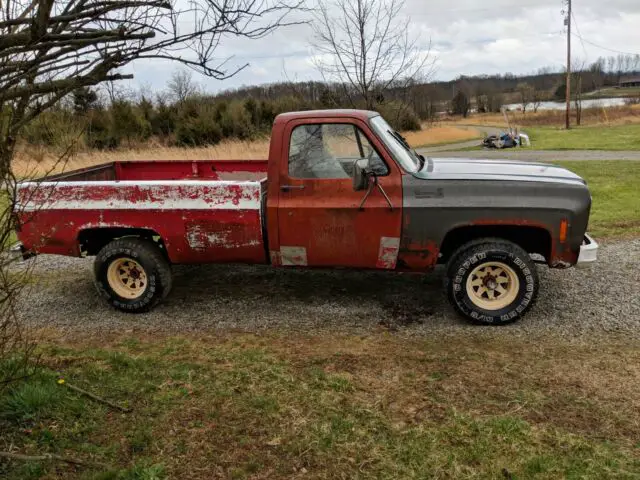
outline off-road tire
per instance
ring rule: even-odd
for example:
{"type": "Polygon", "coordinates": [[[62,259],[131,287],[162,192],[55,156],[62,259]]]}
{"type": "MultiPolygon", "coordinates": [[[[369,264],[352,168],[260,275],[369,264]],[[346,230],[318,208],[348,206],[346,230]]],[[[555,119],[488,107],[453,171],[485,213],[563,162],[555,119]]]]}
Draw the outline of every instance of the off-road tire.
{"type": "Polygon", "coordinates": [[[168,295],[172,286],[172,276],[170,264],[159,247],[152,241],[134,237],[125,237],[111,242],[101,249],[94,262],[94,283],[100,295],[107,300],[110,305],[122,311],[132,313],[139,313],[149,311],[168,295]],[[138,298],[126,298],[118,294],[109,283],[108,272],[111,264],[122,259],[131,259],[144,269],[147,284],[138,298]]]}
{"type": "Polygon", "coordinates": [[[447,266],[445,284],[449,300],[457,312],[467,319],[475,323],[487,325],[505,325],[517,321],[532,307],[537,297],[539,286],[539,281],[536,268],[526,251],[516,244],[505,240],[490,238],[473,241],[457,250],[451,258],[447,266]],[[491,267],[503,265],[508,279],[514,274],[513,282],[508,282],[514,287],[513,300],[506,305],[498,309],[486,309],[478,305],[478,298],[473,296],[473,291],[469,291],[469,277],[476,272],[481,271],[484,265],[491,267]]]}

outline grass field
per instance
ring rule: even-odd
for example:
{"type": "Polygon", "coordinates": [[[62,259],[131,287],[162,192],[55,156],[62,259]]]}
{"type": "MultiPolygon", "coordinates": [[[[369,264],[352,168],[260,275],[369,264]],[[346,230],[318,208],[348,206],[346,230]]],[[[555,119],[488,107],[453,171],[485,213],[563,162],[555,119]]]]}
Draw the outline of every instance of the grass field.
{"type": "Polygon", "coordinates": [[[633,234],[640,234],[640,196],[637,191],[640,184],[640,162],[628,161],[589,161],[585,162],[575,161],[560,161],[555,163],[569,169],[583,177],[587,182],[593,198],[589,229],[592,234],[599,238],[633,234]]]}
{"type": "Polygon", "coordinates": [[[532,148],[544,150],[640,150],[640,124],[632,124],[630,125],[616,125],[608,127],[600,126],[576,127],[568,131],[564,129],[549,127],[527,127],[525,132],[531,136],[532,148]]]}
{"type": "Polygon", "coordinates": [[[241,334],[194,338],[153,338],[119,337],[51,344],[42,347],[43,369],[28,382],[15,384],[0,402],[1,449],[30,454],[54,453],[105,465],[100,467],[70,465],[57,462],[29,462],[0,460],[0,475],[8,479],[62,478],[79,479],[236,478],[634,478],[640,470],[640,367],[640,349],[624,343],[584,346],[477,339],[466,337],[413,341],[384,335],[310,337],[272,332],[264,336],[241,334]],[[133,410],[124,414],[73,392],[56,382],[58,377],[133,410]]]}
{"type": "Polygon", "coordinates": [[[605,88],[584,94],[584,96],[590,98],[594,97],[596,98],[619,97],[636,97],[640,96],[640,87],[632,87],[630,88],[605,88]]]}

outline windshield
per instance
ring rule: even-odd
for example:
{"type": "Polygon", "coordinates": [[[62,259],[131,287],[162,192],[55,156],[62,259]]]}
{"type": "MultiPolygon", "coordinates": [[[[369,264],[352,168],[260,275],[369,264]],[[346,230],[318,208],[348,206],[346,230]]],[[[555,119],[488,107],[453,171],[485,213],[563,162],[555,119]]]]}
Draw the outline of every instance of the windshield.
{"type": "Polygon", "coordinates": [[[380,116],[376,116],[370,120],[371,126],[385,144],[390,150],[393,156],[401,165],[404,170],[410,173],[416,173],[420,168],[421,164],[421,160],[400,135],[380,116]]]}

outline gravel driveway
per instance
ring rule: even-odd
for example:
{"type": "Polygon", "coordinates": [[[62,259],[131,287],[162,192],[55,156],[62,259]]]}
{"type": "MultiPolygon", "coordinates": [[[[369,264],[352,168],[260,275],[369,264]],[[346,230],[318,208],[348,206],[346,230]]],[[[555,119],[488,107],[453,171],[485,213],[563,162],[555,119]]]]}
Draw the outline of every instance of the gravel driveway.
{"type": "Polygon", "coordinates": [[[640,239],[611,242],[602,246],[598,264],[593,269],[550,270],[540,267],[542,287],[538,302],[523,321],[506,327],[492,328],[469,325],[454,314],[441,289],[442,269],[426,276],[385,274],[377,272],[279,270],[266,267],[213,265],[207,266],[175,266],[174,288],[168,299],[152,312],[138,315],[125,314],[110,308],[97,297],[92,281],[92,259],[79,259],[44,255],[37,258],[33,267],[33,279],[21,303],[21,313],[34,327],[55,327],[66,333],[96,333],[120,330],[128,332],[195,332],[207,330],[230,330],[293,329],[300,332],[329,330],[362,333],[385,329],[412,336],[462,332],[466,331],[484,335],[507,334],[512,335],[553,334],[571,339],[590,338],[607,333],[640,338],[640,239]]]}

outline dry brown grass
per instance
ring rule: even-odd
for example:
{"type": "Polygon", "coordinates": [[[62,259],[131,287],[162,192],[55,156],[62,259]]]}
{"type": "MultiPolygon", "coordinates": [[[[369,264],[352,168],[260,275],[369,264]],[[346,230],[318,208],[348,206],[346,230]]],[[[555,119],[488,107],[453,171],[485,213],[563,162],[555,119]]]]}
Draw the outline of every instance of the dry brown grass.
{"type": "MultiPolygon", "coordinates": [[[[192,148],[168,147],[152,142],[146,145],[134,148],[109,151],[101,150],[79,151],[72,154],[64,164],[58,160],[60,154],[53,150],[39,147],[25,146],[18,153],[13,163],[15,173],[20,177],[37,177],[52,173],[57,173],[115,161],[158,160],[198,160],[227,159],[244,160],[267,159],[269,151],[269,137],[252,141],[226,140],[215,146],[192,148]]],[[[415,147],[456,142],[483,137],[475,128],[446,125],[428,127],[426,124],[420,132],[409,132],[405,134],[410,144],[415,147]]]]}
{"type": "Polygon", "coordinates": [[[60,162],[55,151],[36,147],[24,147],[18,153],[13,163],[15,174],[21,177],[36,177],[51,173],[56,173],[116,161],[163,160],[209,160],[213,159],[252,160],[264,159],[268,158],[269,144],[269,139],[251,141],[229,140],[214,146],[194,148],[168,147],[157,144],[130,149],[81,151],[73,153],[66,162],[60,162]]]}
{"type": "Polygon", "coordinates": [[[421,131],[413,132],[407,132],[403,134],[407,139],[410,145],[415,148],[421,147],[460,142],[475,139],[482,138],[482,133],[471,127],[451,125],[439,125],[430,127],[425,125],[421,131]]]}

